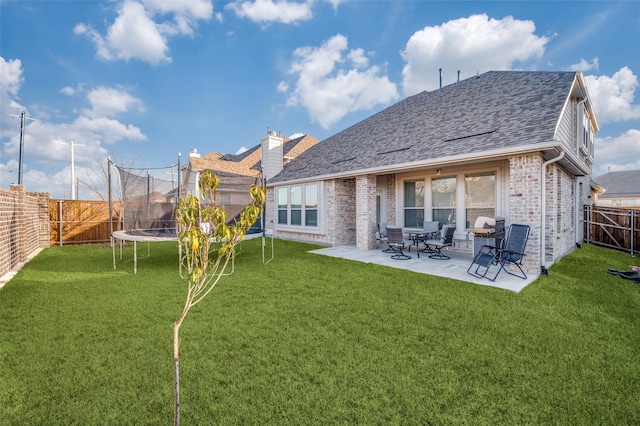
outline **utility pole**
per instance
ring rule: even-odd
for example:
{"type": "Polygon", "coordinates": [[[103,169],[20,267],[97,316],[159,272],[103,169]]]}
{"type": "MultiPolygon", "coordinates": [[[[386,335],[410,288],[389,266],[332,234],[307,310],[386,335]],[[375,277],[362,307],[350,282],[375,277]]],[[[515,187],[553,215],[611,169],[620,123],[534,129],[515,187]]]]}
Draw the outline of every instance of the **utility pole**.
{"type": "Polygon", "coordinates": [[[26,117],[26,111],[22,109],[20,116],[12,114],[8,114],[12,117],[21,119],[20,135],[19,156],[18,184],[18,185],[22,185],[23,165],[24,142],[25,122],[26,119],[37,121],[37,119],[29,117],[26,117]]]}
{"type": "Polygon", "coordinates": [[[74,155],[74,145],[81,146],[86,146],[83,144],[74,144],[73,140],[68,143],[66,142],[59,142],[62,144],[70,145],[71,157],[71,197],[69,197],[73,200],[77,199],[76,182],[75,178],[74,155]]]}

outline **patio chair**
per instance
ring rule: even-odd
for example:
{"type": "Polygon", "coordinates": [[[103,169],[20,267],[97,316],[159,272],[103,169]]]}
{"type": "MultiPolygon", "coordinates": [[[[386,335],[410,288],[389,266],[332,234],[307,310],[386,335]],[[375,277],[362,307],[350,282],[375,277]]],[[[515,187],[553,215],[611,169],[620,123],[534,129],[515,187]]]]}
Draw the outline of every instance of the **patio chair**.
{"type": "MultiPolygon", "coordinates": [[[[423,243],[427,240],[437,239],[439,231],[440,233],[439,226],[439,221],[423,221],[423,231],[420,239],[416,240],[416,249],[419,243],[423,243]]],[[[429,253],[433,254],[433,250],[426,246],[422,249],[417,252],[429,253]]]]}
{"type": "MultiPolygon", "coordinates": [[[[377,224],[377,228],[376,237],[377,242],[382,244],[386,244],[388,239],[387,234],[387,224],[386,222],[382,222],[377,224]]],[[[383,250],[383,252],[389,252],[389,251],[388,247],[387,249],[383,250]]]]}
{"type": "Polygon", "coordinates": [[[425,250],[430,253],[429,258],[440,260],[447,260],[451,258],[442,252],[443,248],[452,246],[453,242],[453,237],[455,232],[456,226],[451,224],[448,225],[444,225],[441,232],[441,237],[437,239],[430,239],[424,241],[425,246],[425,250]]]}
{"type": "Polygon", "coordinates": [[[404,260],[411,259],[411,257],[402,251],[410,248],[411,242],[404,239],[404,232],[402,227],[396,226],[386,226],[387,234],[387,239],[388,249],[385,251],[394,254],[390,257],[393,259],[400,260],[404,260]]]}
{"type": "Polygon", "coordinates": [[[485,245],[478,251],[468,269],[468,273],[479,278],[486,278],[494,282],[499,273],[503,270],[509,274],[524,279],[528,278],[522,267],[522,260],[526,254],[524,253],[531,228],[527,225],[517,224],[512,224],[509,228],[506,238],[502,242],[500,247],[485,245]],[[486,276],[491,266],[497,266],[498,270],[493,277],[486,276]],[[514,272],[511,268],[512,264],[519,272],[514,272]]]}

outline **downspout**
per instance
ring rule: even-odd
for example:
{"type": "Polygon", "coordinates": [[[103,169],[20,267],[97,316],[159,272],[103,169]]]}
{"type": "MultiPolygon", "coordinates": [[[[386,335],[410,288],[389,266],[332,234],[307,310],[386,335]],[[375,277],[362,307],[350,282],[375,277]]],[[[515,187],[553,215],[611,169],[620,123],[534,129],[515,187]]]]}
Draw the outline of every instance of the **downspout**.
{"type": "Polygon", "coordinates": [[[574,231],[574,236],[575,244],[576,248],[581,248],[581,242],[578,238],[580,230],[580,219],[581,215],[584,216],[584,204],[581,209],[581,204],[583,189],[582,183],[578,181],[577,177],[574,177],[575,181],[575,208],[574,231]]]}
{"type": "MultiPolygon", "coordinates": [[[[580,241],[578,240],[579,230],[579,225],[580,221],[579,218],[583,213],[580,208],[580,204],[582,193],[583,192],[579,190],[580,186],[576,178],[576,194],[575,207],[574,230],[574,237],[575,243],[577,248],[580,248],[580,241]]],[[[580,144],[579,138],[580,132],[580,117],[578,117],[578,113],[580,110],[580,106],[588,100],[586,98],[582,100],[577,102],[576,109],[576,127],[575,131],[576,143],[576,155],[579,156],[580,144]]]]}
{"type": "Polygon", "coordinates": [[[554,163],[562,159],[566,153],[562,150],[558,156],[543,163],[541,167],[541,218],[540,243],[541,275],[548,275],[546,260],[545,246],[546,244],[545,238],[546,220],[546,168],[549,164],[554,163]]]}

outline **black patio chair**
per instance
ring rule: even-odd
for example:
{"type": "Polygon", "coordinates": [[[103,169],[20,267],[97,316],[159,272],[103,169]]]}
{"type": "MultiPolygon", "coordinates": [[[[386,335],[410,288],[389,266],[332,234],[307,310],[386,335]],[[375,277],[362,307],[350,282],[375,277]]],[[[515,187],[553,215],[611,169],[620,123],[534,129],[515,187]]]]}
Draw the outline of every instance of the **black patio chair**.
{"type": "Polygon", "coordinates": [[[396,226],[387,226],[387,241],[388,247],[387,252],[393,253],[391,257],[393,259],[400,260],[404,260],[411,259],[411,257],[402,251],[406,249],[409,249],[412,242],[404,240],[404,232],[402,227],[396,226]]]}
{"type": "MultiPolygon", "coordinates": [[[[387,244],[388,239],[387,234],[387,222],[383,222],[378,224],[377,223],[376,241],[381,244],[387,244]]],[[[390,252],[390,248],[387,248],[382,251],[385,252],[390,252]]]]}
{"type": "Polygon", "coordinates": [[[420,237],[416,239],[416,248],[418,252],[418,258],[420,252],[426,253],[433,254],[433,250],[430,249],[428,245],[419,250],[418,249],[419,243],[423,243],[427,240],[437,239],[440,232],[439,223],[438,221],[423,221],[423,231],[420,235],[420,237]]]}
{"type": "Polygon", "coordinates": [[[440,260],[447,260],[451,258],[441,251],[443,248],[452,246],[453,242],[453,237],[455,232],[456,226],[451,224],[442,226],[441,237],[437,239],[430,239],[424,241],[425,246],[425,250],[430,253],[429,258],[440,260]]]}
{"type": "Polygon", "coordinates": [[[467,271],[470,275],[495,281],[499,273],[503,270],[509,274],[524,279],[528,278],[522,267],[522,262],[525,255],[525,251],[530,231],[529,225],[516,224],[512,224],[509,228],[506,238],[502,242],[500,247],[485,245],[478,251],[467,271]],[[498,270],[493,277],[486,276],[491,266],[497,266],[498,270]],[[514,272],[511,268],[513,265],[519,272],[514,272]]]}

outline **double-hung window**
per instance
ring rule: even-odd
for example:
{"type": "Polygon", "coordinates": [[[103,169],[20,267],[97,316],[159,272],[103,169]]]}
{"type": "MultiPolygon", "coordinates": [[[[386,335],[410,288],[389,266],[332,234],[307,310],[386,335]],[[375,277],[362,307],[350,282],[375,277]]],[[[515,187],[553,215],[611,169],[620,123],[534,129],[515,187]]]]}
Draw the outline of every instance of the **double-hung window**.
{"type": "Polygon", "coordinates": [[[444,178],[436,178],[432,179],[432,216],[434,221],[438,221],[442,227],[443,225],[455,223],[456,219],[456,197],[457,181],[456,177],[446,177],[444,178]]]}
{"type": "Polygon", "coordinates": [[[422,228],[424,219],[424,188],[425,190],[424,180],[418,180],[414,181],[404,181],[404,225],[407,227],[415,227],[422,228]]]}
{"type": "Polygon", "coordinates": [[[581,154],[589,156],[593,156],[593,134],[591,126],[590,118],[587,109],[586,104],[582,104],[581,114],[582,118],[582,131],[580,137],[581,141],[580,148],[581,154]]]}
{"type": "Polygon", "coordinates": [[[494,171],[489,173],[475,174],[470,174],[465,176],[465,197],[466,217],[467,227],[473,227],[478,216],[494,216],[496,209],[496,176],[494,171]]]}
{"type": "Polygon", "coordinates": [[[277,224],[282,225],[313,227],[318,227],[318,183],[311,183],[313,184],[297,185],[277,188],[277,224]]]}

